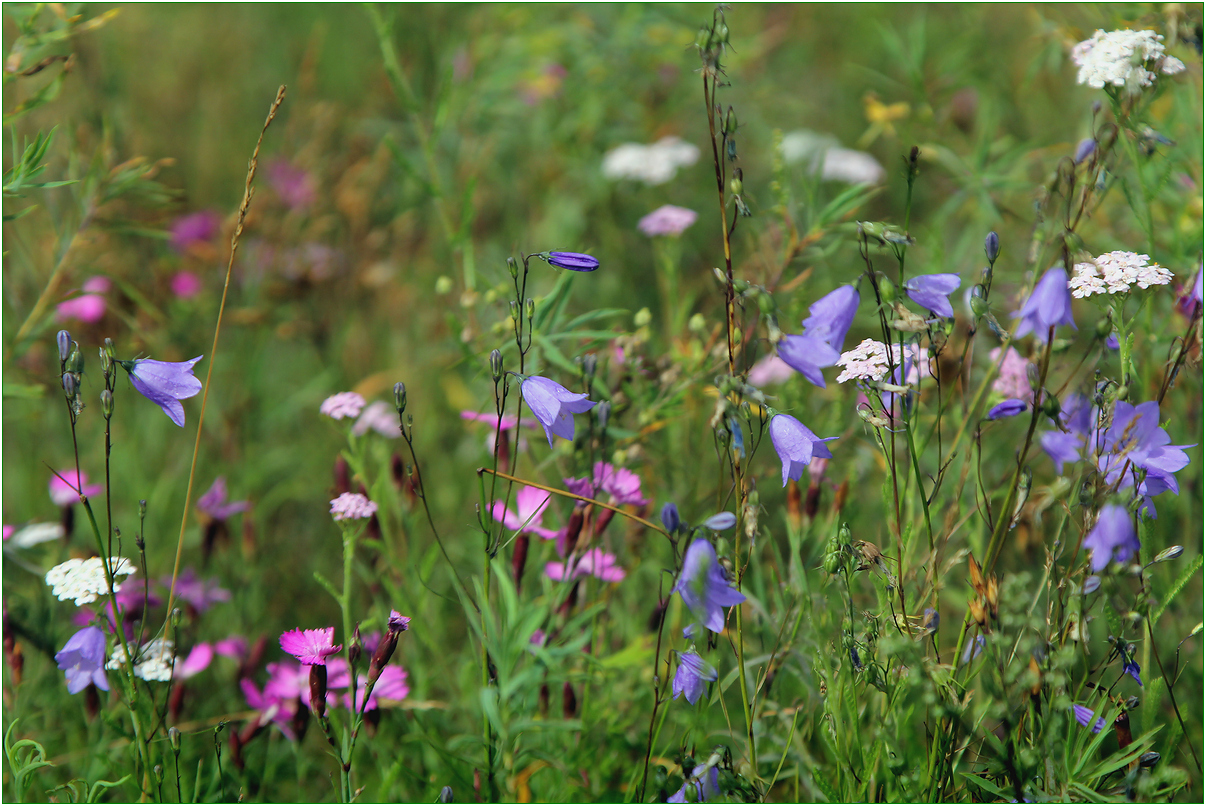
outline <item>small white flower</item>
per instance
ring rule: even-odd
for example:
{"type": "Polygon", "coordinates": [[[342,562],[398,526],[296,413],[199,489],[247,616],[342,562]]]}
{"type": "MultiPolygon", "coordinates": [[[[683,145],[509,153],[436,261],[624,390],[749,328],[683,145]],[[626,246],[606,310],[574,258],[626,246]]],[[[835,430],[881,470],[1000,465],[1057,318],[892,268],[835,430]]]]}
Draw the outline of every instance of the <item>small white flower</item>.
{"type": "Polygon", "coordinates": [[[836,364],[845,368],[836,379],[839,384],[850,380],[865,380],[878,381],[888,372],[887,352],[884,344],[872,339],[865,339],[852,350],[842,353],[836,364]]]}
{"type": "Polygon", "coordinates": [[[6,545],[16,548],[28,548],[46,542],[62,538],[64,534],[64,527],[59,523],[32,523],[19,530],[7,541],[6,545]]]}
{"type": "Polygon", "coordinates": [[[1136,31],[1125,29],[1107,33],[1098,29],[1091,39],[1079,43],[1071,50],[1071,59],[1078,67],[1077,83],[1101,89],[1107,85],[1126,88],[1129,93],[1137,93],[1155,80],[1156,74],[1145,67],[1147,62],[1167,75],[1183,71],[1185,65],[1175,58],[1165,56],[1161,35],[1149,30],[1136,31]]]}
{"type": "Polygon", "coordinates": [[[610,179],[634,179],[649,185],[660,185],[672,179],[679,168],[694,164],[699,159],[700,153],[698,147],[672,136],[663,138],[656,143],[649,145],[626,143],[608,152],[604,157],[602,168],[603,175],[610,179]]]}
{"type": "Polygon", "coordinates": [[[1083,298],[1093,295],[1106,293],[1106,284],[1098,272],[1096,263],[1089,262],[1074,265],[1074,275],[1069,281],[1069,287],[1074,298],[1083,298]]]}
{"type": "Polygon", "coordinates": [[[1153,285],[1168,285],[1174,277],[1171,271],[1156,264],[1148,265],[1149,255],[1124,251],[1114,251],[1099,256],[1089,263],[1082,263],[1074,265],[1074,276],[1068,281],[1073,297],[1080,298],[1106,293],[1115,294],[1131,292],[1133,285],[1145,289],[1153,285]]]}
{"type": "MultiPolygon", "coordinates": [[[[60,601],[73,600],[76,606],[88,604],[109,593],[103,562],[99,556],[87,559],[73,558],[52,568],[45,576],[46,584],[52,587],[52,592],[60,601]]],[[[111,559],[112,574],[114,578],[113,593],[120,591],[121,583],[115,578],[119,576],[132,574],[136,571],[132,562],[124,558],[116,557],[111,559]]]]}
{"type": "MultiPolygon", "coordinates": [[[[142,646],[136,654],[134,669],[135,676],[146,681],[163,682],[171,681],[174,662],[174,646],[172,641],[164,639],[155,639],[142,646]]],[[[116,670],[126,663],[126,654],[124,646],[119,642],[114,648],[110,659],[106,664],[106,669],[116,670]]]]}

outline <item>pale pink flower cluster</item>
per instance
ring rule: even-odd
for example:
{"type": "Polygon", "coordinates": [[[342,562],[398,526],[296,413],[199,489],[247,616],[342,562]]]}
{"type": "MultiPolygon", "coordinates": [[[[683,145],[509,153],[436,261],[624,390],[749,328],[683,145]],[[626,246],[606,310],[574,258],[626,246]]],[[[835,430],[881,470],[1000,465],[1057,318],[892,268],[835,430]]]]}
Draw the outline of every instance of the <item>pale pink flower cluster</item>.
{"type": "Polygon", "coordinates": [[[606,582],[618,582],[623,580],[625,576],[623,568],[618,565],[616,557],[612,554],[593,547],[587,551],[572,564],[572,573],[567,570],[565,563],[557,562],[550,562],[546,564],[546,575],[555,581],[561,581],[571,577],[576,577],[590,575],[606,582]]]}
{"type": "MultiPolygon", "coordinates": [[[[838,383],[855,380],[881,381],[888,372],[889,365],[887,349],[883,343],[872,339],[865,339],[852,350],[842,353],[836,364],[844,368],[837,378],[838,383]]],[[[902,363],[902,355],[906,352],[909,365],[905,381],[909,384],[917,383],[921,377],[929,375],[928,361],[921,361],[921,345],[913,344],[907,345],[903,354],[900,345],[894,344],[891,347],[894,364],[898,366],[902,363]]]]}
{"type": "Polygon", "coordinates": [[[990,351],[989,355],[992,362],[1001,361],[998,377],[994,381],[992,385],[992,391],[999,393],[1005,397],[1024,400],[1029,399],[1032,393],[1027,372],[1030,362],[1023,357],[1012,347],[1007,348],[1004,359],[1001,360],[1001,348],[997,347],[990,351]]]}
{"type": "Polygon", "coordinates": [[[366,404],[365,399],[359,394],[355,392],[342,392],[331,396],[324,400],[320,407],[320,413],[335,419],[352,418],[357,417],[366,404]]]}
{"type": "Polygon", "coordinates": [[[640,231],[649,237],[664,236],[679,236],[697,220],[697,213],[689,209],[672,205],[663,205],[642,218],[637,225],[640,231]]]}
{"type": "Polygon", "coordinates": [[[1075,264],[1073,275],[1068,284],[1074,298],[1080,298],[1107,293],[1112,294],[1130,292],[1132,284],[1144,289],[1154,285],[1168,285],[1174,276],[1171,271],[1156,264],[1148,265],[1149,255],[1123,251],[1114,251],[1098,256],[1094,261],[1075,264]]]}
{"type": "Polygon", "coordinates": [[[366,519],[372,517],[378,509],[378,505],[363,495],[356,493],[345,492],[335,499],[331,500],[330,512],[334,520],[366,519]]]}
{"type": "Polygon", "coordinates": [[[1097,30],[1091,39],[1080,42],[1072,49],[1071,59],[1078,67],[1077,83],[1101,89],[1108,85],[1126,88],[1129,92],[1136,93],[1143,87],[1150,86],[1157,76],[1146,68],[1145,63],[1165,74],[1175,74],[1185,70],[1185,64],[1178,59],[1165,55],[1162,36],[1151,30],[1123,30],[1108,32],[1097,30]]]}

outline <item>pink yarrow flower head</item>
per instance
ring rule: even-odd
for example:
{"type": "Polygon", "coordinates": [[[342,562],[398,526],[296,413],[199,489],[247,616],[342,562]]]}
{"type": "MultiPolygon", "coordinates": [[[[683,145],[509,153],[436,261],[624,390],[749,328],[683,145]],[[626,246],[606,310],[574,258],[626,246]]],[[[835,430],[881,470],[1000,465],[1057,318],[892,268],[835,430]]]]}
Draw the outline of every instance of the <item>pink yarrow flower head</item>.
{"type": "Polygon", "coordinates": [[[993,363],[1000,361],[1000,367],[997,378],[993,380],[992,391],[1000,394],[1007,398],[1027,399],[1033,396],[1029,381],[1028,368],[1031,363],[1012,347],[1007,348],[1004,358],[1001,358],[1001,348],[997,347],[990,351],[989,356],[993,363]]]}
{"type": "Polygon", "coordinates": [[[103,490],[103,486],[99,484],[88,484],[88,475],[82,472],[77,475],[76,469],[71,468],[52,475],[49,481],[49,495],[54,504],[61,507],[68,506],[79,501],[80,490],[86,497],[93,497],[99,495],[103,490]]]}
{"type": "Polygon", "coordinates": [[[185,423],[184,409],[180,401],[195,396],[202,388],[202,382],[193,375],[193,368],[204,356],[199,356],[186,362],[167,362],[150,359],[117,362],[126,370],[135,389],[149,400],[159,406],[176,426],[183,427],[185,423]]]}
{"type": "Polygon", "coordinates": [[[228,496],[226,483],[224,477],[219,476],[214,481],[209,490],[197,500],[197,509],[214,520],[225,520],[234,514],[246,511],[250,508],[250,501],[238,501],[227,503],[228,496]]]}
{"type": "Polygon", "coordinates": [[[221,223],[221,216],[214,210],[204,210],[178,218],[171,227],[169,243],[172,249],[179,253],[183,253],[193,244],[207,242],[214,238],[217,233],[221,223]]]}
{"type": "Polygon", "coordinates": [[[553,539],[557,532],[542,527],[542,518],[551,498],[551,494],[543,490],[525,485],[516,493],[516,511],[506,508],[503,500],[496,500],[491,510],[491,514],[494,520],[502,522],[506,528],[514,532],[534,533],[545,539],[553,539]]]}
{"type": "Polygon", "coordinates": [[[56,305],[56,317],[61,321],[73,319],[87,323],[94,323],[103,318],[107,305],[106,298],[102,295],[110,289],[111,283],[108,278],[98,276],[90,278],[82,286],[83,294],[56,305]]]}
{"type": "Polygon", "coordinates": [[[320,413],[337,420],[347,418],[356,418],[367,403],[362,396],[355,392],[342,392],[331,396],[324,400],[320,407],[320,413]]]}
{"type": "Polygon", "coordinates": [[[771,418],[769,428],[773,446],[782,463],[782,480],[784,488],[789,479],[799,480],[814,458],[832,458],[832,454],[824,443],[838,438],[820,438],[797,419],[787,414],[776,413],[771,418]]]}
{"type": "Polygon", "coordinates": [[[1039,281],[1022,308],[1015,312],[1012,317],[1021,319],[1014,334],[1015,339],[1032,332],[1040,343],[1046,344],[1050,328],[1062,325],[1068,325],[1076,329],[1071,307],[1071,294],[1069,290],[1067,273],[1063,268],[1057,266],[1048,270],[1039,281]]]}
{"type": "Polygon", "coordinates": [[[529,376],[521,382],[521,392],[525,401],[545,430],[551,448],[553,434],[571,441],[574,437],[574,427],[573,414],[586,412],[595,406],[597,402],[588,400],[586,393],[573,393],[559,384],[541,376],[529,376]]]}
{"type": "Polygon", "coordinates": [[[189,299],[195,296],[202,290],[203,286],[201,279],[194,273],[189,271],[180,271],[174,275],[171,281],[171,291],[177,298],[184,299],[189,299]]]}
{"type": "Polygon", "coordinates": [[[377,504],[361,494],[357,493],[345,492],[335,499],[331,500],[331,507],[330,512],[334,520],[366,519],[372,517],[376,512],[378,508],[377,504]]]}
{"type": "Polygon", "coordinates": [[[374,401],[366,406],[353,426],[351,432],[355,436],[361,436],[367,433],[370,429],[386,437],[400,437],[400,425],[396,407],[384,401],[374,401]]]}
{"type": "Polygon", "coordinates": [[[758,361],[750,370],[748,378],[750,384],[759,388],[783,382],[791,378],[795,370],[777,355],[770,354],[758,361]]]}
{"type": "Polygon", "coordinates": [[[593,547],[587,551],[567,568],[567,563],[552,562],[546,563],[546,575],[557,582],[570,578],[590,575],[606,582],[618,582],[624,580],[625,572],[617,563],[617,559],[614,555],[593,547]]]}
{"type": "Polygon", "coordinates": [[[292,655],[304,665],[326,665],[328,658],[338,652],[343,647],[333,644],[334,626],[320,629],[297,629],[285,632],[280,637],[280,645],[283,651],[292,655]]]}
{"type": "Polygon", "coordinates": [[[676,237],[680,235],[696,221],[698,213],[689,209],[672,205],[663,205],[645,216],[638,222],[638,229],[648,237],[667,236],[676,237]]]}

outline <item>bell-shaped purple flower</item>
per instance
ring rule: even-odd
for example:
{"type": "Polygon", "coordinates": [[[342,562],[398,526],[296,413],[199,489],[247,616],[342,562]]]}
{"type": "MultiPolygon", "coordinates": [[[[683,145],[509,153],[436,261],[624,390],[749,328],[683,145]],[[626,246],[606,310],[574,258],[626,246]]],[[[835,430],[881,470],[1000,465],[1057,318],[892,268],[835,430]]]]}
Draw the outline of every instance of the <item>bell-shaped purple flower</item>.
{"type": "Polygon", "coordinates": [[[119,362],[126,370],[135,389],[145,397],[160,406],[164,412],[178,427],[183,427],[185,422],[184,410],[180,401],[196,395],[202,388],[202,383],[193,374],[193,366],[204,357],[200,356],[185,362],[167,362],[149,359],[119,362]]]}
{"type": "Polygon", "coordinates": [[[1083,547],[1091,552],[1091,567],[1094,572],[1102,572],[1112,559],[1125,563],[1141,547],[1135,532],[1131,516],[1122,505],[1109,504],[1102,507],[1096,524],[1084,541],[1083,547]]]}
{"type": "Polygon", "coordinates": [[[771,419],[769,429],[773,446],[781,461],[783,487],[789,479],[799,480],[813,458],[832,458],[832,454],[824,443],[838,438],[819,438],[796,418],[785,414],[776,414],[771,419]]]}
{"type": "Polygon", "coordinates": [[[984,418],[989,421],[1015,416],[1024,412],[1028,409],[1028,405],[1025,401],[1016,398],[1005,400],[993,407],[984,418]]]}
{"type": "Polygon", "coordinates": [[[102,690],[109,691],[109,686],[105,673],[106,641],[102,630],[94,626],[89,626],[75,633],[55,656],[58,668],[64,671],[69,693],[74,694],[78,693],[92,683],[102,690]]]}
{"type": "MultiPolygon", "coordinates": [[[[1088,727],[1093,720],[1094,709],[1078,704],[1072,704],[1075,719],[1083,726],[1088,727]]],[[[1106,727],[1106,720],[1100,717],[1091,725],[1091,732],[1096,734],[1106,727]]]]}
{"type": "Polygon", "coordinates": [[[948,296],[960,286],[961,280],[957,273],[937,273],[939,274],[921,275],[907,280],[904,285],[905,292],[911,300],[923,308],[945,318],[950,318],[955,315],[948,296]]]}
{"type": "Polygon", "coordinates": [[[714,548],[707,539],[700,538],[695,540],[687,550],[680,575],[672,591],[679,593],[689,612],[709,630],[719,634],[724,628],[723,608],[744,602],[746,597],[730,585],[718,561],[714,548]]]}
{"type": "Polygon", "coordinates": [[[840,356],[839,352],[822,337],[810,335],[785,335],[777,345],[777,351],[780,358],[793,369],[799,372],[814,385],[823,388],[827,385],[820,370],[824,367],[833,366],[840,356]]]}
{"type": "Polygon", "coordinates": [[[1040,445],[1053,461],[1057,473],[1062,474],[1064,463],[1080,461],[1082,452],[1094,418],[1092,403],[1082,395],[1073,393],[1062,400],[1060,420],[1067,431],[1054,431],[1044,432],[1040,437],[1040,445]]]}
{"type": "Polygon", "coordinates": [[[530,376],[521,382],[521,391],[523,398],[545,430],[550,447],[552,447],[552,435],[556,435],[572,441],[574,437],[574,427],[573,414],[586,412],[596,405],[596,401],[588,401],[586,393],[573,393],[559,384],[541,376],[530,376]]]}
{"type": "Polygon", "coordinates": [[[1137,491],[1147,499],[1168,490],[1179,495],[1179,486],[1174,474],[1189,464],[1189,458],[1183,449],[1190,445],[1170,445],[1171,438],[1159,424],[1159,404],[1153,400],[1135,405],[1120,400],[1116,405],[1111,426],[1097,443],[1102,447],[1097,466],[1109,486],[1115,484],[1125,469],[1128,477],[1121,482],[1124,487],[1134,482],[1130,471],[1139,469],[1147,471],[1137,491]]]}
{"type": "Polygon", "coordinates": [[[718,676],[717,670],[705,661],[695,652],[687,652],[679,654],[679,665],[672,683],[673,698],[677,699],[680,695],[684,696],[690,704],[694,705],[706,689],[706,684],[717,680],[718,676]]]}
{"type": "Polygon", "coordinates": [[[856,314],[860,299],[858,292],[852,285],[843,285],[823,297],[809,307],[810,316],[802,322],[804,335],[820,339],[840,354],[847,333],[856,314]]]}
{"type": "Polygon", "coordinates": [[[551,265],[559,268],[582,272],[590,272],[596,270],[600,264],[599,260],[588,254],[583,253],[554,251],[541,256],[551,265]]]}
{"type": "Polygon", "coordinates": [[[718,779],[718,769],[714,766],[709,768],[705,765],[698,765],[693,769],[692,774],[679,791],[667,799],[667,803],[700,803],[705,802],[720,794],[718,779]],[[694,790],[689,801],[687,797],[688,787],[694,790]]]}
{"type": "Polygon", "coordinates": [[[1021,309],[1013,314],[1014,318],[1021,318],[1014,335],[1016,339],[1033,332],[1040,343],[1047,343],[1049,328],[1065,324],[1076,328],[1072,315],[1071,303],[1072,299],[1066,271],[1059,266],[1050,269],[1044,274],[1021,309]]]}

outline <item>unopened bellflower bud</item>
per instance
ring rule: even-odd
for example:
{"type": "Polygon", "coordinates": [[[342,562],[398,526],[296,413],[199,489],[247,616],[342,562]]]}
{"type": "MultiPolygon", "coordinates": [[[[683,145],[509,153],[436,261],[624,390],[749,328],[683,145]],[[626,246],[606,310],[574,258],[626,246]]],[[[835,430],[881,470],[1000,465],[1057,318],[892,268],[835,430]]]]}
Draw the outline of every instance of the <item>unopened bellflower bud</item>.
{"type": "Polygon", "coordinates": [[[84,367],[84,359],[78,343],[73,343],[72,348],[67,359],[66,364],[67,371],[77,375],[82,374],[84,367]]]}
{"type": "Polygon", "coordinates": [[[994,263],[999,256],[1000,244],[998,234],[994,231],[990,231],[985,239],[985,250],[987,258],[990,263],[994,263]]]}
{"type": "Polygon", "coordinates": [[[106,419],[111,418],[113,410],[113,404],[114,400],[112,392],[108,389],[103,389],[100,394],[100,398],[102,414],[106,419]]]}
{"type": "Polygon", "coordinates": [[[525,301],[525,306],[524,310],[526,319],[530,322],[533,317],[534,319],[535,305],[533,298],[527,298],[525,301]]]}
{"type": "Polygon", "coordinates": [[[405,384],[401,382],[397,382],[394,386],[395,407],[400,414],[405,411],[407,403],[407,392],[405,384]]]}
{"type": "Polygon", "coordinates": [[[495,349],[490,352],[489,361],[492,377],[495,382],[499,381],[503,375],[503,358],[500,350],[495,349]]]}
{"type": "Polygon", "coordinates": [[[512,257],[508,257],[506,261],[508,270],[513,279],[518,277],[518,265],[516,260],[512,257]]]}
{"type": "Polygon", "coordinates": [[[67,372],[62,375],[62,385],[68,398],[74,398],[78,390],[74,374],[67,372]]]}
{"type": "Polygon", "coordinates": [[[60,330],[56,337],[60,363],[63,364],[69,355],[72,341],[69,332],[65,330],[60,330]]]}

